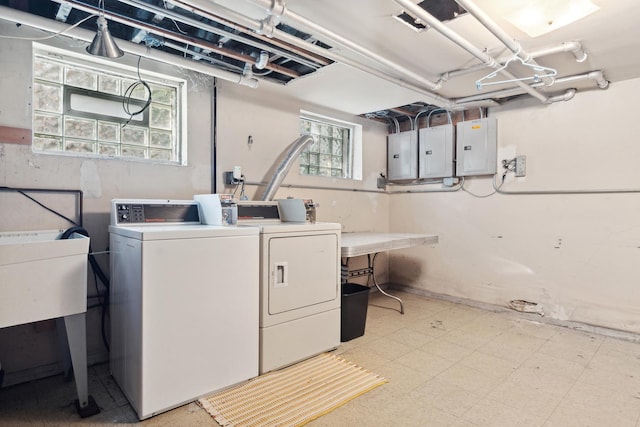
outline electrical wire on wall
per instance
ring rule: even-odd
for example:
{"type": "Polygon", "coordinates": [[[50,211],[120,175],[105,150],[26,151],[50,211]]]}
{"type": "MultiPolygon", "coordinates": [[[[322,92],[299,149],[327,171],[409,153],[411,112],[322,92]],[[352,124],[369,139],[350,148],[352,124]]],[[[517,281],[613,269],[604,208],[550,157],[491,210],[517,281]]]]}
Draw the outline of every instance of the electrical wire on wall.
{"type": "MultiPolygon", "coordinates": [[[[95,258],[96,252],[93,251],[90,243],[89,246],[88,260],[92,270],[97,295],[87,296],[88,299],[98,299],[98,304],[90,304],[87,308],[101,307],[101,333],[104,346],[109,352],[109,344],[106,335],[106,317],[108,309],[109,285],[109,280],[95,258]],[[98,285],[99,280],[102,283],[105,289],[101,292],[98,285]]],[[[49,212],[69,222],[73,226],[63,232],[59,239],[68,239],[75,233],[85,236],[90,238],[89,233],[80,224],[46,205],[28,194],[22,189],[2,186],[0,189],[7,191],[12,191],[20,194],[35,203],[49,212]]]]}
{"type": "Polygon", "coordinates": [[[245,193],[245,177],[243,173],[238,181],[233,192],[233,196],[235,199],[238,188],[242,189],[241,190],[240,192],[240,196],[239,200],[248,200],[248,198],[245,193]]]}
{"type": "Polygon", "coordinates": [[[506,176],[510,171],[515,173],[516,163],[516,158],[512,158],[514,159],[506,160],[506,159],[502,161],[502,165],[504,169],[504,173],[502,175],[501,181],[499,185],[495,186],[495,177],[499,175],[497,173],[493,175],[492,180],[494,183],[494,191],[488,194],[484,195],[479,195],[475,194],[464,187],[464,179],[463,181],[463,185],[459,188],[463,191],[477,198],[485,198],[493,195],[499,192],[500,188],[504,185],[506,176]]]}
{"type": "Polygon", "coordinates": [[[123,128],[127,126],[135,116],[142,113],[148,109],[152,101],[152,93],[149,84],[141,79],[140,68],[141,56],[139,56],[137,63],[137,72],[138,80],[129,86],[126,90],[123,97],[123,108],[126,114],[129,115],[129,119],[122,125],[123,128]],[[144,87],[146,90],[148,95],[144,105],[137,111],[132,111],[131,106],[131,102],[133,94],[140,86],[144,87]]]}

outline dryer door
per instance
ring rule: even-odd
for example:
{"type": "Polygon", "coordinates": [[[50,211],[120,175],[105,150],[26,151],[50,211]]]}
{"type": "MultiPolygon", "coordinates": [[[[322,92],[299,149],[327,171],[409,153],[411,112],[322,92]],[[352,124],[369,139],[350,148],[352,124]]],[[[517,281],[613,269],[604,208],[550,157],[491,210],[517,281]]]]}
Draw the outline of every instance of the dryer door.
{"type": "Polygon", "coordinates": [[[338,238],[336,234],[321,234],[319,235],[305,235],[281,237],[274,237],[269,240],[269,287],[268,306],[269,314],[273,315],[337,300],[339,283],[338,268],[338,238]]]}

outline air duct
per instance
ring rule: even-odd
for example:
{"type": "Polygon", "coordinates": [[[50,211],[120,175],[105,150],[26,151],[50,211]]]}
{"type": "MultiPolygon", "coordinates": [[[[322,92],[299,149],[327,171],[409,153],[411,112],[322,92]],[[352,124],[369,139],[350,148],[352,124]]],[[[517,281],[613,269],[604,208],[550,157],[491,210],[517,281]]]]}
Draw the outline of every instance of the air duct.
{"type": "Polygon", "coordinates": [[[313,137],[309,135],[302,135],[289,145],[276,161],[270,170],[267,176],[272,176],[261,195],[256,193],[255,200],[268,201],[272,200],[279,187],[289,170],[292,164],[303,150],[311,143],[313,142],[313,137]]]}

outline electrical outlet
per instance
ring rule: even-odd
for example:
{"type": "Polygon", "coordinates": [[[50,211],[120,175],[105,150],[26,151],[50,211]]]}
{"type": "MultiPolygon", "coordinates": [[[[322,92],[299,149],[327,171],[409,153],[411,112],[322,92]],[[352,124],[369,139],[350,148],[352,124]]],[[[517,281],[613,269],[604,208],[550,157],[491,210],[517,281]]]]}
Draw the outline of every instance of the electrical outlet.
{"type": "Polygon", "coordinates": [[[522,155],[516,157],[515,170],[515,176],[518,177],[522,177],[526,176],[526,156],[522,155]]]}
{"type": "Polygon", "coordinates": [[[232,171],[223,172],[224,182],[227,185],[236,185],[240,183],[240,180],[234,178],[234,172],[232,171]]]}

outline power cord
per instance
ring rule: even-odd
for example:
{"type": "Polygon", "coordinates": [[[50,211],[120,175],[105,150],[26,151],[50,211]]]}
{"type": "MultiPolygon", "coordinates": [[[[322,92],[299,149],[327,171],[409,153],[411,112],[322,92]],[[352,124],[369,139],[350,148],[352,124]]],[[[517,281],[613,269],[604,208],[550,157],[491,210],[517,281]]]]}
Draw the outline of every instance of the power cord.
{"type": "MultiPolygon", "coordinates": [[[[462,190],[476,198],[486,198],[493,195],[497,193],[504,183],[506,177],[509,172],[515,172],[516,164],[516,158],[507,160],[507,159],[502,160],[502,165],[504,169],[504,173],[502,175],[500,184],[496,186],[494,184],[494,191],[488,194],[484,195],[479,195],[472,192],[465,188],[464,185],[465,182],[464,179],[462,184],[461,189],[462,190]]],[[[495,173],[493,177],[492,181],[495,181],[495,177],[499,174],[495,173]]]]}
{"type": "Polygon", "coordinates": [[[141,56],[138,56],[137,69],[138,80],[129,86],[125,91],[123,98],[123,108],[126,114],[130,115],[128,119],[122,126],[122,128],[126,127],[131,121],[133,117],[144,112],[150,105],[152,101],[152,94],[151,89],[147,82],[146,82],[141,79],[140,68],[141,56]],[[131,111],[131,102],[134,91],[141,85],[146,88],[148,95],[144,105],[137,111],[131,111]]]}
{"type": "MultiPolygon", "coordinates": [[[[103,294],[101,305],[102,309],[101,318],[101,332],[103,343],[108,352],[110,348],[106,335],[106,327],[105,329],[109,294],[109,280],[106,276],[97,262],[94,255],[90,243],[89,246],[89,250],[88,259],[94,275],[94,279],[97,276],[103,284],[106,290],[103,294]]],[[[90,238],[89,234],[86,229],[79,226],[73,226],[62,233],[59,239],[69,239],[72,235],[77,233],[86,237],[90,238]]],[[[95,280],[96,289],[98,296],[101,294],[98,288],[98,280],[95,280]]]]}
{"type": "Polygon", "coordinates": [[[235,197],[237,192],[240,187],[240,200],[248,200],[248,198],[245,193],[245,184],[246,180],[244,174],[242,174],[239,180],[238,178],[233,193],[232,192],[234,199],[235,197]]]}

